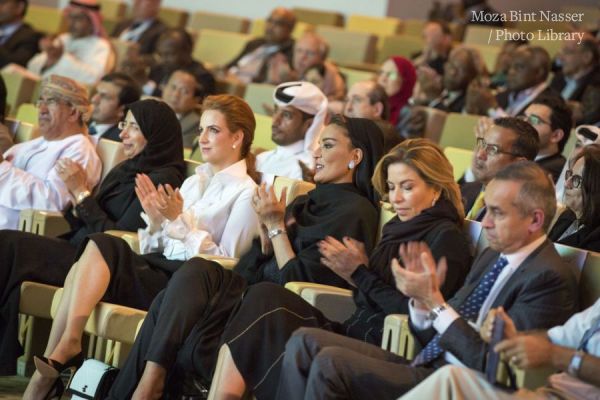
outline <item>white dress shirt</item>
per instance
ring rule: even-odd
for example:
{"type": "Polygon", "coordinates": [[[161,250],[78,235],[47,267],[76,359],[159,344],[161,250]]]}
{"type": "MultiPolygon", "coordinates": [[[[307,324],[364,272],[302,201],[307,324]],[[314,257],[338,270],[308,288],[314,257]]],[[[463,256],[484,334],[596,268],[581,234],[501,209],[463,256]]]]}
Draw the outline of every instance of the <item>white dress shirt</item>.
{"type": "Polygon", "coordinates": [[[100,180],[102,166],[94,145],[87,135],[78,134],[67,137],[61,140],[48,141],[41,137],[15,145],[4,153],[4,160],[0,165],[0,229],[17,229],[20,210],[29,208],[45,210],[62,211],[74,200],[70,194],[66,186],[55,170],[55,164],[58,159],[65,157],[77,162],[83,166],[86,172],[89,186],[93,188],[100,180]]]}
{"type": "Polygon", "coordinates": [[[92,35],[81,38],[74,38],[68,33],[64,33],[57,38],[62,42],[64,51],[59,60],[52,66],[42,71],[44,65],[47,59],[47,54],[44,52],[39,53],[32,58],[27,65],[28,70],[43,77],[56,74],[68,77],[87,85],[93,85],[97,83],[103,75],[107,72],[109,67],[108,63],[110,59],[112,51],[110,44],[106,39],[92,35]]]}
{"type": "Polygon", "coordinates": [[[514,117],[518,115],[542,92],[549,86],[544,82],[543,82],[535,86],[521,91],[517,93],[511,93],[508,98],[508,103],[506,109],[498,108],[491,110],[487,114],[492,118],[496,118],[509,116],[514,117]]]}
{"type": "Polygon", "coordinates": [[[269,184],[272,184],[275,176],[281,176],[301,180],[303,179],[302,170],[297,161],[301,161],[306,164],[309,168],[313,168],[314,160],[311,153],[305,150],[305,145],[303,140],[302,140],[287,146],[278,146],[273,150],[263,152],[257,155],[256,160],[256,167],[259,172],[263,173],[262,181],[269,184]]]}
{"type": "MultiPolygon", "coordinates": [[[[173,221],[165,220],[157,230],[152,227],[138,230],[141,254],[159,251],[169,260],[186,260],[201,253],[231,257],[238,257],[250,248],[253,238],[259,235],[259,225],[258,218],[251,204],[251,199],[258,185],[247,175],[246,160],[242,160],[214,174],[210,164],[203,164],[196,168],[195,174],[185,180],[180,190],[184,200],[183,213],[173,221]]],[[[149,224],[149,218],[142,212],[142,218],[149,224]]]]}
{"type": "MultiPolygon", "coordinates": [[[[564,325],[555,327],[549,330],[547,334],[552,343],[560,346],[577,349],[586,331],[593,326],[600,318],[600,300],[597,300],[592,306],[583,311],[572,316],[564,325]]],[[[600,388],[594,386],[565,373],[558,373],[550,376],[548,380],[551,387],[555,388],[564,393],[568,394],[568,398],[579,399],[600,399],[600,388]]],[[[589,340],[587,346],[587,353],[600,358],[600,331],[597,331],[589,340]]]]}
{"type": "Polygon", "coordinates": [[[95,145],[97,145],[103,134],[115,125],[113,124],[98,124],[94,122],[92,122],[90,126],[93,126],[96,132],[92,135],[90,134],[89,136],[92,141],[95,145]]]}
{"type": "MultiPolygon", "coordinates": [[[[508,259],[508,264],[503,268],[482,305],[476,323],[468,322],[472,327],[478,331],[483,323],[493,303],[510,278],[528,256],[536,249],[543,244],[546,239],[546,234],[531,243],[510,254],[500,254],[508,259]]],[[[451,307],[448,307],[440,313],[433,323],[433,327],[441,336],[455,320],[461,317],[458,312],[451,307]]],[[[423,330],[431,327],[432,323],[427,317],[429,313],[413,306],[412,298],[409,304],[409,310],[411,321],[416,328],[423,330]]],[[[449,352],[444,352],[445,360],[450,363],[460,365],[464,365],[454,355],[449,352]]]]}
{"type": "Polygon", "coordinates": [[[148,19],[138,24],[135,29],[131,29],[131,26],[123,31],[119,36],[119,40],[125,41],[138,42],[143,33],[151,26],[155,19],[148,19]]]}

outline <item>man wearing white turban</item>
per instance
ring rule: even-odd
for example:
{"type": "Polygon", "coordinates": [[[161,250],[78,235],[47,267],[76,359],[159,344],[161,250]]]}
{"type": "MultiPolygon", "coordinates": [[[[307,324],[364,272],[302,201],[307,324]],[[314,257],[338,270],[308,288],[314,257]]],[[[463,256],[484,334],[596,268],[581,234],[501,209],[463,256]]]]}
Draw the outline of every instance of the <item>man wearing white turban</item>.
{"type": "Polygon", "coordinates": [[[318,136],[323,128],[327,113],[328,100],[324,94],[313,84],[306,82],[286,82],[276,87],[273,96],[275,107],[272,126],[272,140],[278,145],[276,149],[257,154],[257,170],[263,174],[263,182],[272,183],[274,176],[283,176],[295,179],[303,179],[303,169],[312,169],[314,161],[312,152],[318,145],[318,136]]]}
{"type": "Polygon", "coordinates": [[[53,75],[43,81],[38,106],[39,111],[38,122],[41,137],[15,145],[0,156],[0,229],[17,229],[20,210],[33,208],[45,210],[62,211],[72,202],[79,201],[71,194],[72,176],[76,174],[84,174],[87,187],[92,188],[99,182],[102,166],[94,145],[88,135],[85,123],[90,118],[91,108],[86,89],[74,81],[64,77],[53,75]]]}

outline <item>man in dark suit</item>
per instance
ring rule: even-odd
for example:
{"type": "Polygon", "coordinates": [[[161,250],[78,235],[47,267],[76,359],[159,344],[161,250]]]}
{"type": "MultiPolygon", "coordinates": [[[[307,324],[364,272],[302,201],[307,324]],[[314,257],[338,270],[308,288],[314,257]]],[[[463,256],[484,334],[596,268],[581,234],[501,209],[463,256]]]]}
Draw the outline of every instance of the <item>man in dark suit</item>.
{"type": "Polygon", "coordinates": [[[39,52],[38,44],[42,35],[31,28],[31,26],[23,22],[26,12],[28,4],[28,0],[5,0],[0,3],[0,68],[10,63],[14,63],[25,66],[32,57],[39,52]]]}
{"type": "Polygon", "coordinates": [[[145,55],[150,55],[154,53],[159,36],[168,28],[158,17],[158,13],[160,8],[161,0],[134,0],[132,10],[132,18],[122,21],[116,25],[111,35],[125,41],[130,41],[138,43],[140,54],[145,55]]]}
{"type": "Polygon", "coordinates": [[[586,88],[591,82],[600,80],[600,54],[597,41],[592,38],[588,38],[579,43],[575,40],[565,41],[561,51],[558,56],[561,63],[561,70],[556,72],[549,86],[560,93],[563,99],[571,101],[581,101],[586,88]]]}
{"type": "Polygon", "coordinates": [[[473,155],[472,170],[476,180],[461,185],[461,192],[467,218],[477,220],[482,220],[485,211],[484,196],[485,187],[494,177],[498,171],[510,164],[520,160],[534,160],[538,152],[539,146],[539,136],[535,129],[528,123],[517,118],[508,117],[495,119],[481,137],[477,139],[477,144],[473,155]]]}
{"type": "Polygon", "coordinates": [[[282,7],[278,7],[272,11],[266,22],[265,33],[263,37],[252,40],[248,42],[240,54],[226,66],[228,77],[245,83],[266,81],[269,70],[269,61],[274,57],[279,57],[283,56],[291,66],[293,55],[294,40],[291,35],[295,25],[296,19],[294,13],[290,10],[282,7]]]}
{"type": "Polygon", "coordinates": [[[549,97],[545,96],[540,96],[529,105],[525,111],[524,115],[524,119],[530,123],[538,133],[540,141],[539,150],[535,160],[541,167],[551,174],[554,182],[558,180],[566,160],[561,154],[569,138],[570,132],[573,126],[573,122],[570,109],[561,98],[553,96],[549,97]]]}
{"type": "Polygon", "coordinates": [[[104,76],[96,87],[96,91],[91,100],[93,106],[92,121],[88,127],[89,134],[96,142],[102,138],[116,141],[120,141],[118,123],[125,119],[125,110],[127,105],[140,99],[141,90],[132,78],[127,75],[120,73],[112,73],[104,76]]]}
{"type": "Polygon", "coordinates": [[[436,267],[433,257],[423,244],[410,246],[401,253],[405,269],[395,260],[391,263],[398,289],[411,298],[409,305],[411,327],[423,349],[412,362],[369,344],[317,329],[308,328],[297,330],[287,344],[280,379],[278,397],[288,399],[368,398],[396,399],[443,365],[460,363],[476,370],[484,371],[488,346],[480,337],[478,331],[490,309],[502,306],[515,323],[517,329],[544,329],[562,323],[577,310],[577,285],[576,268],[564,263],[545,234],[556,209],[552,182],[536,163],[524,161],[512,164],[497,174],[489,184],[486,193],[487,212],[482,224],[490,246],[476,259],[463,287],[447,303],[438,289],[445,271],[445,262],[441,261],[436,267]]]}
{"type": "Polygon", "coordinates": [[[503,116],[517,116],[522,114],[529,104],[540,95],[554,96],[559,97],[559,93],[548,87],[546,80],[550,71],[550,57],[547,51],[541,47],[524,45],[519,47],[514,51],[506,79],[506,90],[494,96],[489,88],[478,85],[470,85],[467,97],[468,112],[492,117],[503,116]]]}

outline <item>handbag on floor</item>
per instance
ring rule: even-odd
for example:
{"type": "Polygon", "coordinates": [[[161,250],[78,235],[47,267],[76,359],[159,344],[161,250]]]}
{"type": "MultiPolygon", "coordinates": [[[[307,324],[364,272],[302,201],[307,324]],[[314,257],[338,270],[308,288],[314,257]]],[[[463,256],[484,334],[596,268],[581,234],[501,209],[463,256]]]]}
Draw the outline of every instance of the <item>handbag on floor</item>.
{"type": "Polygon", "coordinates": [[[95,359],[87,359],[75,373],[66,392],[71,395],[72,400],[78,399],[93,400],[106,398],[111,387],[118,373],[118,369],[95,359]]]}

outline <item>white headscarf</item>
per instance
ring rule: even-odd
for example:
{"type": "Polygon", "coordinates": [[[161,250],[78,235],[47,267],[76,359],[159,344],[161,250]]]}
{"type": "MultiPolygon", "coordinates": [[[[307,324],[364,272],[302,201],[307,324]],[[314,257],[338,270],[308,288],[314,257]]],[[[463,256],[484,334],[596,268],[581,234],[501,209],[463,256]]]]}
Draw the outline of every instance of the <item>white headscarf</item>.
{"type": "Polygon", "coordinates": [[[328,102],[327,98],[318,87],[313,84],[308,82],[297,81],[295,82],[288,82],[278,85],[273,94],[274,103],[279,107],[288,106],[294,107],[306,113],[314,116],[313,121],[306,133],[304,140],[304,147],[305,151],[312,152],[317,146],[318,137],[324,126],[327,113],[328,102]]]}

